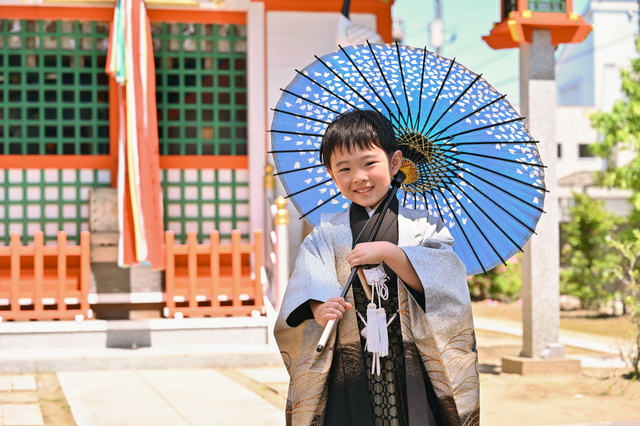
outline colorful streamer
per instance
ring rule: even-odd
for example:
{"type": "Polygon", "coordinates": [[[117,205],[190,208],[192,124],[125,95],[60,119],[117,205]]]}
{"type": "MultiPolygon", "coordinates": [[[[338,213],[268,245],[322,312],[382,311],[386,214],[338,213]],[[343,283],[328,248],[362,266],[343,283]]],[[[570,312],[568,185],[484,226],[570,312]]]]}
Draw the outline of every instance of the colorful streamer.
{"type": "Polygon", "coordinates": [[[119,266],[129,266],[143,262],[151,264],[154,269],[164,269],[163,228],[157,125],[155,94],[147,88],[155,86],[155,67],[153,62],[150,25],[143,0],[117,0],[111,30],[106,72],[114,78],[118,85],[119,113],[118,155],[119,161],[117,183],[120,232],[118,262],[119,266]]]}

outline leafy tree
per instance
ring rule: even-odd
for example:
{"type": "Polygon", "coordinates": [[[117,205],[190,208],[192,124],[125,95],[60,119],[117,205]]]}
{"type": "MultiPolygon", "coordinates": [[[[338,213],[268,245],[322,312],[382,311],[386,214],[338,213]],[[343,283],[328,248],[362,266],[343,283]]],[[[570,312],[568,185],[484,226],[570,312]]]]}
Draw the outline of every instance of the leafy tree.
{"type": "Polygon", "coordinates": [[[478,274],[472,277],[467,277],[470,292],[474,300],[481,300],[490,299],[508,302],[512,301],[518,298],[520,294],[522,285],[520,255],[515,255],[506,262],[508,266],[500,265],[487,272],[487,274],[478,274]]]}
{"type": "Polygon", "coordinates": [[[620,221],[618,217],[603,208],[604,202],[596,200],[586,194],[573,192],[575,205],[569,209],[570,221],[562,225],[567,241],[562,250],[563,261],[569,264],[561,273],[561,292],[578,297],[581,301],[584,308],[599,309],[614,296],[606,290],[615,280],[616,276],[612,272],[613,265],[617,260],[617,256],[606,243],[608,236],[610,240],[620,221]]]}
{"type": "Polygon", "coordinates": [[[633,369],[629,376],[634,379],[640,379],[640,373],[639,369],[640,365],[640,273],[636,267],[640,262],[640,230],[634,228],[631,232],[632,236],[632,241],[626,243],[613,239],[607,241],[608,245],[614,249],[619,256],[620,262],[615,264],[613,270],[615,275],[622,283],[624,289],[625,295],[624,301],[631,311],[631,320],[635,326],[634,344],[630,350],[626,352],[621,349],[621,354],[623,358],[633,369]]]}
{"type": "MultiPolygon", "coordinates": [[[[631,66],[629,70],[621,70],[622,88],[622,98],[616,101],[610,112],[599,111],[591,115],[591,121],[594,128],[601,136],[601,140],[590,146],[592,152],[606,160],[605,170],[597,174],[597,182],[606,187],[614,187],[631,190],[632,194],[630,201],[632,206],[632,211],[629,221],[631,228],[637,228],[640,223],[640,57],[631,60],[631,66]],[[620,150],[628,150],[635,152],[635,156],[628,164],[622,165],[616,164],[615,157],[620,150]]],[[[636,51],[640,52],[640,37],[636,37],[636,51]]]]}
{"type": "MultiPolygon", "coordinates": [[[[630,70],[621,70],[622,88],[622,98],[616,101],[610,112],[597,112],[591,116],[592,125],[600,134],[602,139],[591,146],[592,152],[606,160],[606,168],[596,176],[598,183],[607,187],[615,187],[632,190],[630,200],[632,208],[631,215],[627,218],[626,231],[620,235],[620,239],[612,238],[607,243],[615,252],[620,262],[611,269],[622,285],[625,304],[631,311],[631,319],[636,326],[635,337],[635,349],[623,356],[632,366],[634,371],[630,374],[631,378],[639,379],[640,349],[640,291],[638,284],[640,273],[640,263],[637,259],[640,255],[640,187],[640,57],[631,60],[630,70]],[[636,154],[632,160],[623,166],[615,163],[615,155],[621,150],[628,150],[636,154]]],[[[640,35],[636,39],[636,51],[640,54],[640,35]]]]}

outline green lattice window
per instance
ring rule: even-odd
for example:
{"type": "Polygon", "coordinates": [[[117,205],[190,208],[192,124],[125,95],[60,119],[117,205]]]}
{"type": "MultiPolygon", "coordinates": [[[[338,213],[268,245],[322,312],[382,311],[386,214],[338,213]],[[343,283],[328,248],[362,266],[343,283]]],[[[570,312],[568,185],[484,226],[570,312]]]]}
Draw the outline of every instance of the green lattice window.
{"type": "Polygon", "coordinates": [[[152,31],[156,71],[156,97],[157,101],[160,153],[166,155],[247,155],[247,150],[246,29],[244,25],[219,25],[164,23],[152,23],[152,31]]]}
{"type": "Polygon", "coordinates": [[[32,169],[6,169],[0,171],[0,245],[8,245],[10,241],[10,233],[15,231],[21,233],[23,245],[33,241],[33,235],[38,231],[44,231],[45,242],[56,243],[58,230],[66,230],[68,242],[79,244],[80,232],[88,229],[88,193],[94,187],[110,187],[111,179],[110,170],[32,169]]]}
{"type": "Polygon", "coordinates": [[[566,9],[566,0],[529,0],[528,6],[531,11],[538,12],[553,12],[564,13],[566,9]]]}
{"type": "Polygon", "coordinates": [[[244,240],[249,238],[249,225],[248,174],[247,170],[220,169],[220,170],[171,169],[162,171],[162,183],[165,229],[174,231],[177,241],[186,242],[186,231],[197,231],[199,242],[208,242],[211,230],[218,230],[222,241],[230,241],[231,231],[235,229],[240,229],[244,240]]]}
{"type": "Polygon", "coordinates": [[[108,44],[109,23],[79,21],[11,20],[0,20],[0,154],[109,154],[109,115],[108,78],[104,71],[108,44]]]}
{"type": "Polygon", "coordinates": [[[519,0],[503,0],[503,19],[508,19],[510,12],[515,11],[517,11],[517,1],[519,0]]]}

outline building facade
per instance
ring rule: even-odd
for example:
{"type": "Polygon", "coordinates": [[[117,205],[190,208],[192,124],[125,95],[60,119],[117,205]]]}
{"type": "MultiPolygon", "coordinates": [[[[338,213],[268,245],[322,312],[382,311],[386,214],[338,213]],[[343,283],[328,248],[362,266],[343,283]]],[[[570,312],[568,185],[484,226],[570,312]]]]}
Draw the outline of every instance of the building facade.
{"type": "MultiPolygon", "coordinates": [[[[630,196],[627,191],[599,188],[595,186],[593,174],[604,168],[604,159],[593,156],[588,146],[598,140],[598,134],[591,126],[589,116],[598,110],[609,111],[621,94],[620,70],[629,68],[631,60],[636,57],[635,38],[638,33],[638,4],[636,0],[590,1],[582,15],[594,28],[583,43],[566,45],[557,57],[556,66],[557,100],[558,104],[557,111],[558,174],[562,220],[568,220],[568,208],[572,203],[571,191],[586,192],[593,196],[604,200],[607,208],[620,216],[627,214],[630,208],[626,200],[630,196]]],[[[619,164],[625,164],[635,153],[619,151],[614,160],[619,164]]]]}
{"type": "MultiPolygon", "coordinates": [[[[342,4],[341,0],[148,0],[147,5],[152,34],[155,75],[154,90],[156,94],[164,221],[165,229],[174,231],[177,241],[185,242],[187,231],[197,231],[199,242],[207,242],[211,230],[218,230],[222,241],[229,241],[232,230],[239,229],[246,241],[254,229],[262,229],[271,216],[265,207],[264,168],[268,162],[270,110],[277,102],[280,92],[295,76],[295,69],[302,69],[317,56],[336,50],[336,29],[342,4]]],[[[114,6],[111,1],[1,0],[0,5],[0,245],[8,245],[11,232],[20,232],[22,244],[31,244],[36,231],[44,232],[45,243],[55,244],[57,231],[65,230],[69,243],[78,243],[81,231],[89,229],[89,191],[99,187],[116,187],[118,160],[118,96],[115,81],[104,73],[114,6]]],[[[379,32],[386,41],[391,41],[391,0],[354,0],[351,6],[352,20],[379,32]]],[[[302,238],[302,221],[292,220],[290,245],[297,248],[302,238]]],[[[299,217],[292,209],[292,218],[299,217]]]]}

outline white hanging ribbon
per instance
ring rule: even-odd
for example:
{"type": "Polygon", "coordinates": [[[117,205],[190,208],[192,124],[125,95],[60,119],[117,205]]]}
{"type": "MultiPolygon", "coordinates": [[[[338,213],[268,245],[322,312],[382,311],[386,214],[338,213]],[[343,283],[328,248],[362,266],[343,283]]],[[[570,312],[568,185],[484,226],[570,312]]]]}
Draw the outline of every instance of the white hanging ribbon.
{"type": "Polygon", "coordinates": [[[359,312],[358,315],[365,325],[362,333],[367,340],[365,349],[373,354],[372,367],[372,374],[380,375],[380,358],[388,356],[389,350],[388,325],[395,319],[396,314],[387,322],[385,309],[381,306],[381,300],[388,300],[389,292],[387,284],[388,278],[381,263],[374,268],[370,269],[363,269],[364,274],[367,282],[371,288],[371,300],[367,307],[367,316],[366,321],[359,312]],[[378,297],[378,306],[374,303],[376,292],[378,297]]]}

